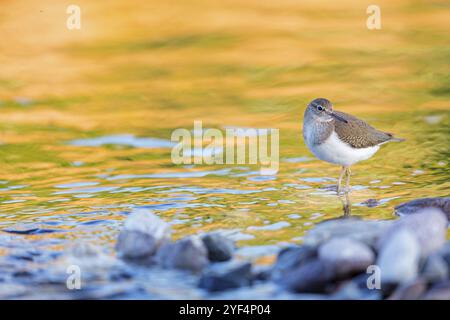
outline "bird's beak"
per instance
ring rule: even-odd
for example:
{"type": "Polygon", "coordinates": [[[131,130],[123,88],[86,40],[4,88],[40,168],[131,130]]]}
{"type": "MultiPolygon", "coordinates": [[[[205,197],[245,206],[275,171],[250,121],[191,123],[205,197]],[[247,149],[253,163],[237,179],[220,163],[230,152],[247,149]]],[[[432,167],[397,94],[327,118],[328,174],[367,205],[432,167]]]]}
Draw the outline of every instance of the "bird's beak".
{"type": "Polygon", "coordinates": [[[348,123],[348,121],[342,117],[338,115],[333,112],[330,112],[330,115],[336,119],[345,123],[348,123]]]}

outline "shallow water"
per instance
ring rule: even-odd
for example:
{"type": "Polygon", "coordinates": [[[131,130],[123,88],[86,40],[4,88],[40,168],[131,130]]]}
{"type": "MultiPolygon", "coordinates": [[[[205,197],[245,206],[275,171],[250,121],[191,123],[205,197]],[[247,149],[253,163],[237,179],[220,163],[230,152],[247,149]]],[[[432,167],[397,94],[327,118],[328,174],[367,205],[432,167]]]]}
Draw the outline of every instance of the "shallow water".
{"type": "MultiPolygon", "coordinates": [[[[318,222],[343,215],[343,203],[333,190],[340,168],[315,160],[302,142],[301,125],[305,103],[319,95],[333,100],[336,109],[354,114],[378,128],[406,138],[406,142],[385,145],[374,157],[353,167],[351,202],[351,215],[369,219],[392,219],[394,206],[418,197],[449,196],[449,120],[450,110],[448,64],[450,60],[448,6],[443,0],[429,4],[419,1],[379,2],[386,17],[381,31],[370,31],[365,28],[366,10],[354,1],[338,4],[283,1],[262,4],[258,1],[230,1],[227,5],[200,1],[177,1],[169,5],[160,0],[145,4],[134,1],[77,1],[85,14],[81,31],[70,31],[65,28],[65,8],[53,1],[45,0],[39,6],[20,1],[5,1],[0,28],[4,41],[0,44],[2,67],[0,71],[0,228],[16,232],[0,234],[0,255],[7,256],[16,249],[37,250],[49,261],[75,240],[85,240],[112,252],[116,237],[123,220],[132,208],[149,208],[173,225],[175,238],[219,229],[232,235],[238,242],[240,256],[265,264],[280,246],[300,242],[304,233],[318,222]],[[174,165],[171,160],[171,132],[177,128],[192,129],[194,120],[202,120],[204,128],[280,128],[280,169],[276,175],[261,175],[256,165],[174,165]],[[42,8],[37,15],[30,7],[42,8]],[[16,234],[32,230],[30,235],[16,234]]],[[[23,268],[32,270],[37,266],[30,264],[23,268]]]]}

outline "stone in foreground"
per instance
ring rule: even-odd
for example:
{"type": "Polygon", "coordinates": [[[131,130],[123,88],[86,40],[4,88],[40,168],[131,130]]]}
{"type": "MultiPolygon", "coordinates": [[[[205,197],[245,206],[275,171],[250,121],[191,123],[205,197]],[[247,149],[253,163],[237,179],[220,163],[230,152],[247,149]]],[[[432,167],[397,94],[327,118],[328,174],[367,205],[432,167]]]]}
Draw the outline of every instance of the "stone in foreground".
{"type": "Polygon", "coordinates": [[[324,263],[328,264],[335,269],[337,276],[345,276],[361,272],[366,270],[368,266],[374,263],[375,256],[370,247],[363,243],[349,238],[334,238],[320,246],[318,253],[319,253],[319,257],[324,263]]]}
{"type": "Polygon", "coordinates": [[[405,283],[414,280],[418,274],[418,267],[420,255],[420,247],[416,237],[409,229],[399,229],[398,232],[393,234],[384,244],[381,248],[377,261],[377,265],[380,267],[382,285],[405,283]]]}
{"type": "Polygon", "coordinates": [[[373,245],[380,236],[392,225],[393,221],[367,221],[354,218],[347,218],[345,219],[336,219],[330,220],[317,224],[315,228],[309,231],[304,238],[304,244],[311,246],[318,246],[330,239],[337,237],[345,237],[360,241],[368,245],[373,245]]]}
{"type": "Polygon", "coordinates": [[[116,245],[116,249],[121,257],[128,259],[143,259],[154,255],[158,249],[164,244],[169,242],[171,234],[170,226],[156,215],[147,210],[134,210],[126,220],[123,228],[119,235],[118,240],[116,245]]]}
{"type": "Polygon", "coordinates": [[[217,291],[221,291],[238,288],[250,285],[252,281],[251,263],[246,263],[242,265],[237,267],[236,267],[229,271],[222,274],[218,273],[212,273],[206,274],[202,276],[199,282],[199,287],[207,290],[212,292],[217,291]]]}
{"type": "Polygon", "coordinates": [[[234,242],[231,240],[218,233],[210,233],[203,236],[202,240],[208,252],[208,257],[210,261],[217,262],[221,262],[226,261],[231,259],[235,248],[234,242]]]}
{"type": "Polygon", "coordinates": [[[177,241],[174,243],[167,244],[161,247],[157,254],[157,260],[163,267],[187,270],[195,272],[201,271],[208,263],[208,252],[201,239],[196,236],[191,236],[177,241]]]}

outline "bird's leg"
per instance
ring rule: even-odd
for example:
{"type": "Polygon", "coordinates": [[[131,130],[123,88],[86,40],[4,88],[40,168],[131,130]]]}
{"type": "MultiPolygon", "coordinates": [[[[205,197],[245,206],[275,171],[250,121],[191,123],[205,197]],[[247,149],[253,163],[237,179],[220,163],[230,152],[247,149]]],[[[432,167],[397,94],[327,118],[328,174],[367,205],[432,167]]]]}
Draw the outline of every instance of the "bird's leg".
{"type": "Polygon", "coordinates": [[[350,180],[351,172],[350,167],[347,167],[346,170],[347,174],[346,185],[346,192],[350,192],[350,180]]]}
{"type": "Polygon", "coordinates": [[[340,194],[341,188],[341,183],[343,178],[346,171],[346,167],[344,166],[343,165],[341,171],[338,181],[337,190],[337,194],[340,194]]]}

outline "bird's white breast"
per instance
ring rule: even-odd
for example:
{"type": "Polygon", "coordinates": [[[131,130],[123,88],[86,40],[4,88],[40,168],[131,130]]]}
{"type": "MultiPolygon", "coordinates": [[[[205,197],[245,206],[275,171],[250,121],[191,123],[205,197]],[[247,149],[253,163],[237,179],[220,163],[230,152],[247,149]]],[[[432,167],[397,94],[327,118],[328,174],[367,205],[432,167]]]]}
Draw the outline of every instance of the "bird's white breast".
{"type": "Polygon", "coordinates": [[[306,143],[315,156],[324,161],[345,166],[349,166],[355,163],[372,157],[378,150],[380,146],[376,146],[364,148],[353,148],[348,144],[339,139],[338,135],[333,131],[331,135],[326,140],[320,144],[314,144],[310,143],[311,139],[308,139],[308,134],[312,134],[309,132],[305,132],[305,137],[306,143]]]}

